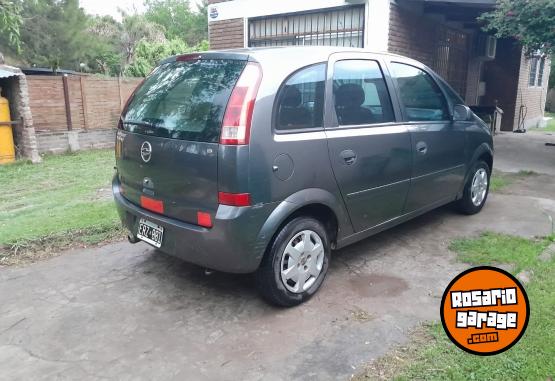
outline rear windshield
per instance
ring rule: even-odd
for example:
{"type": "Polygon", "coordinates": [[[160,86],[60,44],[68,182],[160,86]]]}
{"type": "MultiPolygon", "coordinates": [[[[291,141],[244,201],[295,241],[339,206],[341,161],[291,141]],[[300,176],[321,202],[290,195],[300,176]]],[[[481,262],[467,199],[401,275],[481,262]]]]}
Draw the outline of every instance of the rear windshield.
{"type": "Polygon", "coordinates": [[[232,90],[245,65],[245,61],[231,60],[218,60],[214,59],[165,63],[156,68],[137,91],[129,104],[123,119],[123,128],[128,131],[153,136],[204,142],[217,142],[219,138],[223,115],[232,90]]]}

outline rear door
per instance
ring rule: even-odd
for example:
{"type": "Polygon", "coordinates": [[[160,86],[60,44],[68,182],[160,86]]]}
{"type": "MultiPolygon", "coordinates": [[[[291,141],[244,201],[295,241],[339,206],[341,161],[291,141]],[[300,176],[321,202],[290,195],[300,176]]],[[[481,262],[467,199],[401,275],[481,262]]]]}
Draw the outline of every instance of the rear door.
{"type": "Polygon", "coordinates": [[[197,211],[216,212],[218,205],[218,145],[223,117],[229,97],[246,63],[243,59],[212,59],[208,58],[168,62],[159,66],[136,91],[122,115],[117,138],[116,156],[119,180],[122,185],[124,197],[138,205],[143,205],[145,199],[153,199],[159,213],[187,222],[197,223],[197,211]]]}
{"type": "Polygon", "coordinates": [[[411,185],[406,207],[406,213],[447,202],[454,199],[461,186],[465,172],[465,125],[460,123],[453,123],[448,104],[440,88],[432,76],[425,69],[399,62],[389,63],[391,75],[395,80],[400,100],[401,109],[412,139],[413,163],[411,185]]]}
{"type": "Polygon", "coordinates": [[[326,132],[331,163],[337,181],[356,231],[362,231],[392,219],[401,215],[409,187],[411,164],[411,144],[409,132],[403,124],[396,123],[395,112],[388,89],[389,78],[380,59],[370,54],[353,54],[343,53],[332,55],[328,69],[328,77],[326,117],[326,132]]]}

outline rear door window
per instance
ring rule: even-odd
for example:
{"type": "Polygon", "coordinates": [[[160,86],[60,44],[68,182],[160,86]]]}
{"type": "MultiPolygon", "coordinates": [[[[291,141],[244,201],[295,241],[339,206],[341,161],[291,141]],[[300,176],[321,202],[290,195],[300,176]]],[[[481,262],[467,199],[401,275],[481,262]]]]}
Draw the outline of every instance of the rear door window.
{"type": "Polygon", "coordinates": [[[447,111],[446,101],[439,87],[429,74],[413,66],[399,63],[392,63],[391,66],[393,76],[397,82],[402,105],[409,121],[444,121],[449,119],[449,115],[447,111]]]}
{"type": "Polygon", "coordinates": [[[314,129],[323,127],[323,116],[326,64],[323,63],[310,66],[300,70],[291,76],[282,87],[278,95],[276,123],[276,130],[314,129]]]}
{"type": "Polygon", "coordinates": [[[343,60],[335,63],[334,69],[333,82],[334,105],[339,125],[359,125],[392,122],[394,118],[390,97],[379,65],[376,61],[368,60],[343,60]]]}
{"type": "Polygon", "coordinates": [[[178,61],[163,64],[155,69],[136,92],[123,117],[123,126],[125,130],[142,134],[183,140],[207,142],[218,142],[225,109],[233,88],[247,62],[236,60],[196,60],[194,61],[178,61]]]}

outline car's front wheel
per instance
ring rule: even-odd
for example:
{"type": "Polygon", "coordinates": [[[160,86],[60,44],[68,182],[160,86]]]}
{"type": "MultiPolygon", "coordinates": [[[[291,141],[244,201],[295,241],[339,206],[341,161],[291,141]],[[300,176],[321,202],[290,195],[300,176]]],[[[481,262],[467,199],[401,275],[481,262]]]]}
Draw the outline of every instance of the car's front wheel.
{"type": "Polygon", "coordinates": [[[288,307],[297,305],[305,301],[318,291],[324,279],[328,269],[330,256],[330,246],[328,234],[321,222],[309,217],[297,217],[288,222],[277,235],[268,249],[256,274],[257,287],[264,298],[274,304],[288,307]]]}
{"type": "Polygon", "coordinates": [[[457,207],[462,213],[470,215],[478,213],[483,207],[487,199],[489,192],[490,178],[491,172],[489,166],[483,161],[477,161],[473,167],[464,189],[463,196],[460,200],[457,201],[457,207]]]}

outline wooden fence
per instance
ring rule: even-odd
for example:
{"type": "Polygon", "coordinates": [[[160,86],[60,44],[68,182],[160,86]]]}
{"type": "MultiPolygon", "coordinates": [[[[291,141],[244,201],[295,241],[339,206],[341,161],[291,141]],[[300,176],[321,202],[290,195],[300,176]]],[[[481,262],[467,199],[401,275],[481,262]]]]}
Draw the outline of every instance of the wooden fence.
{"type": "Polygon", "coordinates": [[[84,131],[102,129],[112,129],[116,128],[118,118],[127,99],[142,79],[138,78],[103,78],[88,76],[35,76],[27,75],[29,102],[32,114],[34,127],[37,132],[50,132],[80,130],[84,131]]]}

